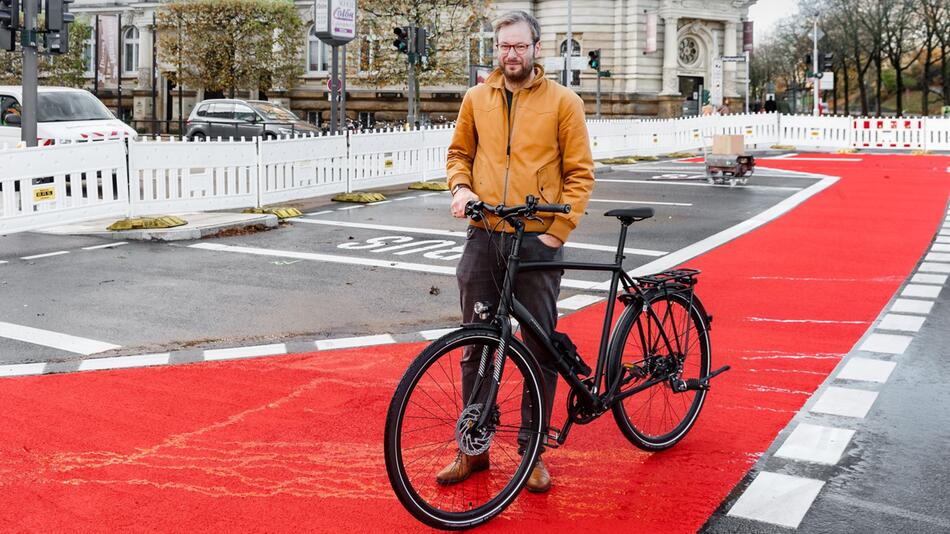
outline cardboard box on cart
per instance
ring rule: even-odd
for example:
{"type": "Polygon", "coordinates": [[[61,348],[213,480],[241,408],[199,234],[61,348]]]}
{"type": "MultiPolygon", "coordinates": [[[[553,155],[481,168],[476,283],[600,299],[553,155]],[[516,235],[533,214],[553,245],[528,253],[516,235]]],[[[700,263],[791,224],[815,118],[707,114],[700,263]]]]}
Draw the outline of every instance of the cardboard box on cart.
{"type": "Polygon", "coordinates": [[[745,155],[744,135],[714,135],[713,138],[712,155],[745,155]]]}

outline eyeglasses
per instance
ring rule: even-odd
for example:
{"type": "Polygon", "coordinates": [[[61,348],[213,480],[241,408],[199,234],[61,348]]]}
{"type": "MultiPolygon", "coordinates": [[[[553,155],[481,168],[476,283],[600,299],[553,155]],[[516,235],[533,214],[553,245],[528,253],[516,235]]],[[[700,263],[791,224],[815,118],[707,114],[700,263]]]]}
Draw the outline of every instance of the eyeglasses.
{"type": "Polygon", "coordinates": [[[519,43],[521,44],[508,45],[510,44],[496,44],[495,46],[496,50],[500,51],[503,55],[507,55],[511,50],[515,50],[516,54],[520,56],[525,54],[528,49],[533,45],[529,44],[519,43]]]}

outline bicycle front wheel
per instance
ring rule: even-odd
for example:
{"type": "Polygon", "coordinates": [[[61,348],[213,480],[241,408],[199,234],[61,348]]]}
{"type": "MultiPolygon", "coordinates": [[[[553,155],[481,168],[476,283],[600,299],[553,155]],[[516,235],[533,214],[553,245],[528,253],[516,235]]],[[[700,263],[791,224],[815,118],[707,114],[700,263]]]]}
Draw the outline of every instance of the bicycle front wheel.
{"type": "Polygon", "coordinates": [[[467,328],[449,334],[431,344],[414,360],[398,385],[388,411],[385,432],[385,458],[389,479],[395,493],[407,510],[423,523],[437,528],[454,530],[474,527],[491,519],[505,509],[523,488],[537,455],[542,430],[543,390],[536,364],[522,344],[515,339],[505,352],[500,381],[488,428],[483,431],[473,431],[486,403],[489,383],[495,371],[494,363],[500,341],[497,332],[489,328],[467,328]],[[440,471],[459,459],[462,453],[489,459],[487,463],[480,462],[477,471],[461,480],[448,482],[439,476],[440,471]],[[463,400],[462,355],[468,355],[466,366],[476,372],[484,358],[485,380],[476,380],[464,386],[468,398],[463,400]]]}
{"type": "Polygon", "coordinates": [[[616,421],[623,434],[637,447],[650,451],[666,450],[682,439],[695,423],[706,396],[707,390],[673,391],[671,381],[703,378],[709,373],[711,358],[707,316],[697,297],[681,293],[653,293],[646,296],[650,306],[646,308],[639,302],[627,307],[618,322],[611,346],[608,382],[621,381],[620,393],[659,377],[668,378],[645,390],[632,395],[613,405],[612,410],[616,421]]]}

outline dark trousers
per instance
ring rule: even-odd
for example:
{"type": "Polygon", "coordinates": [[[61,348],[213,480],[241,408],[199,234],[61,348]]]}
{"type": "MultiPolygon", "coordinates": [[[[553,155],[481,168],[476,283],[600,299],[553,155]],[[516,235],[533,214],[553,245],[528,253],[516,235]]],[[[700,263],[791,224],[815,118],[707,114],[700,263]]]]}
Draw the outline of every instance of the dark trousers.
{"type": "MultiPolygon", "coordinates": [[[[457,268],[457,276],[460,292],[463,323],[483,322],[474,315],[474,306],[476,302],[490,303],[493,311],[498,309],[505,276],[507,257],[514,242],[514,235],[505,233],[488,234],[485,230],[469,226],[463,253],[457,268]]],[[[562,270],[522,272],[516,279],[514,296],[534,317],[545,332],[549,334],[554,330],[557,320],[556,302],[559,292],[562,270]]],[[[539,341],[523,327],[522,335],[527,347],[537,359],[541,367],[546,413],[542,428],[548,427],[558,377],[558,373],[552,357],[539,341]]],[[[560,261],[564,255],[562,249],[553,249],[542,243],[536,233],[525,233],[520,252],[521,261],[560,261]]],[[[466,351],[461,360],[463,401],[468,402],[477,376],[482,351],[466,351]]],[[[530,407],[526,398],[522,400],[522,421],[526,424],[530,416],[530,407]]]]}

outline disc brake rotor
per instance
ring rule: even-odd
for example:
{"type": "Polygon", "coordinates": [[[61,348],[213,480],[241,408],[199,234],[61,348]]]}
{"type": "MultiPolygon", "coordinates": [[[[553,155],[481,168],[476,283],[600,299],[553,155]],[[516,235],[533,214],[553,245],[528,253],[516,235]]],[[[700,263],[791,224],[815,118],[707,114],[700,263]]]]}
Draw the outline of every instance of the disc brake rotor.
{"type": "MultiPolygon", "coordinates": [[[[484,404],[478,403],[470,405],[464,409],[457,423],[455,433],[455,439],[461,452],[471,456],[483,453],[489,449],[495,432],[494,426],[478,428],[477,424],[483,409],[484,404]]],[[[497,421],[492,421],[492,423],[497,423],[497,421]]]]}

